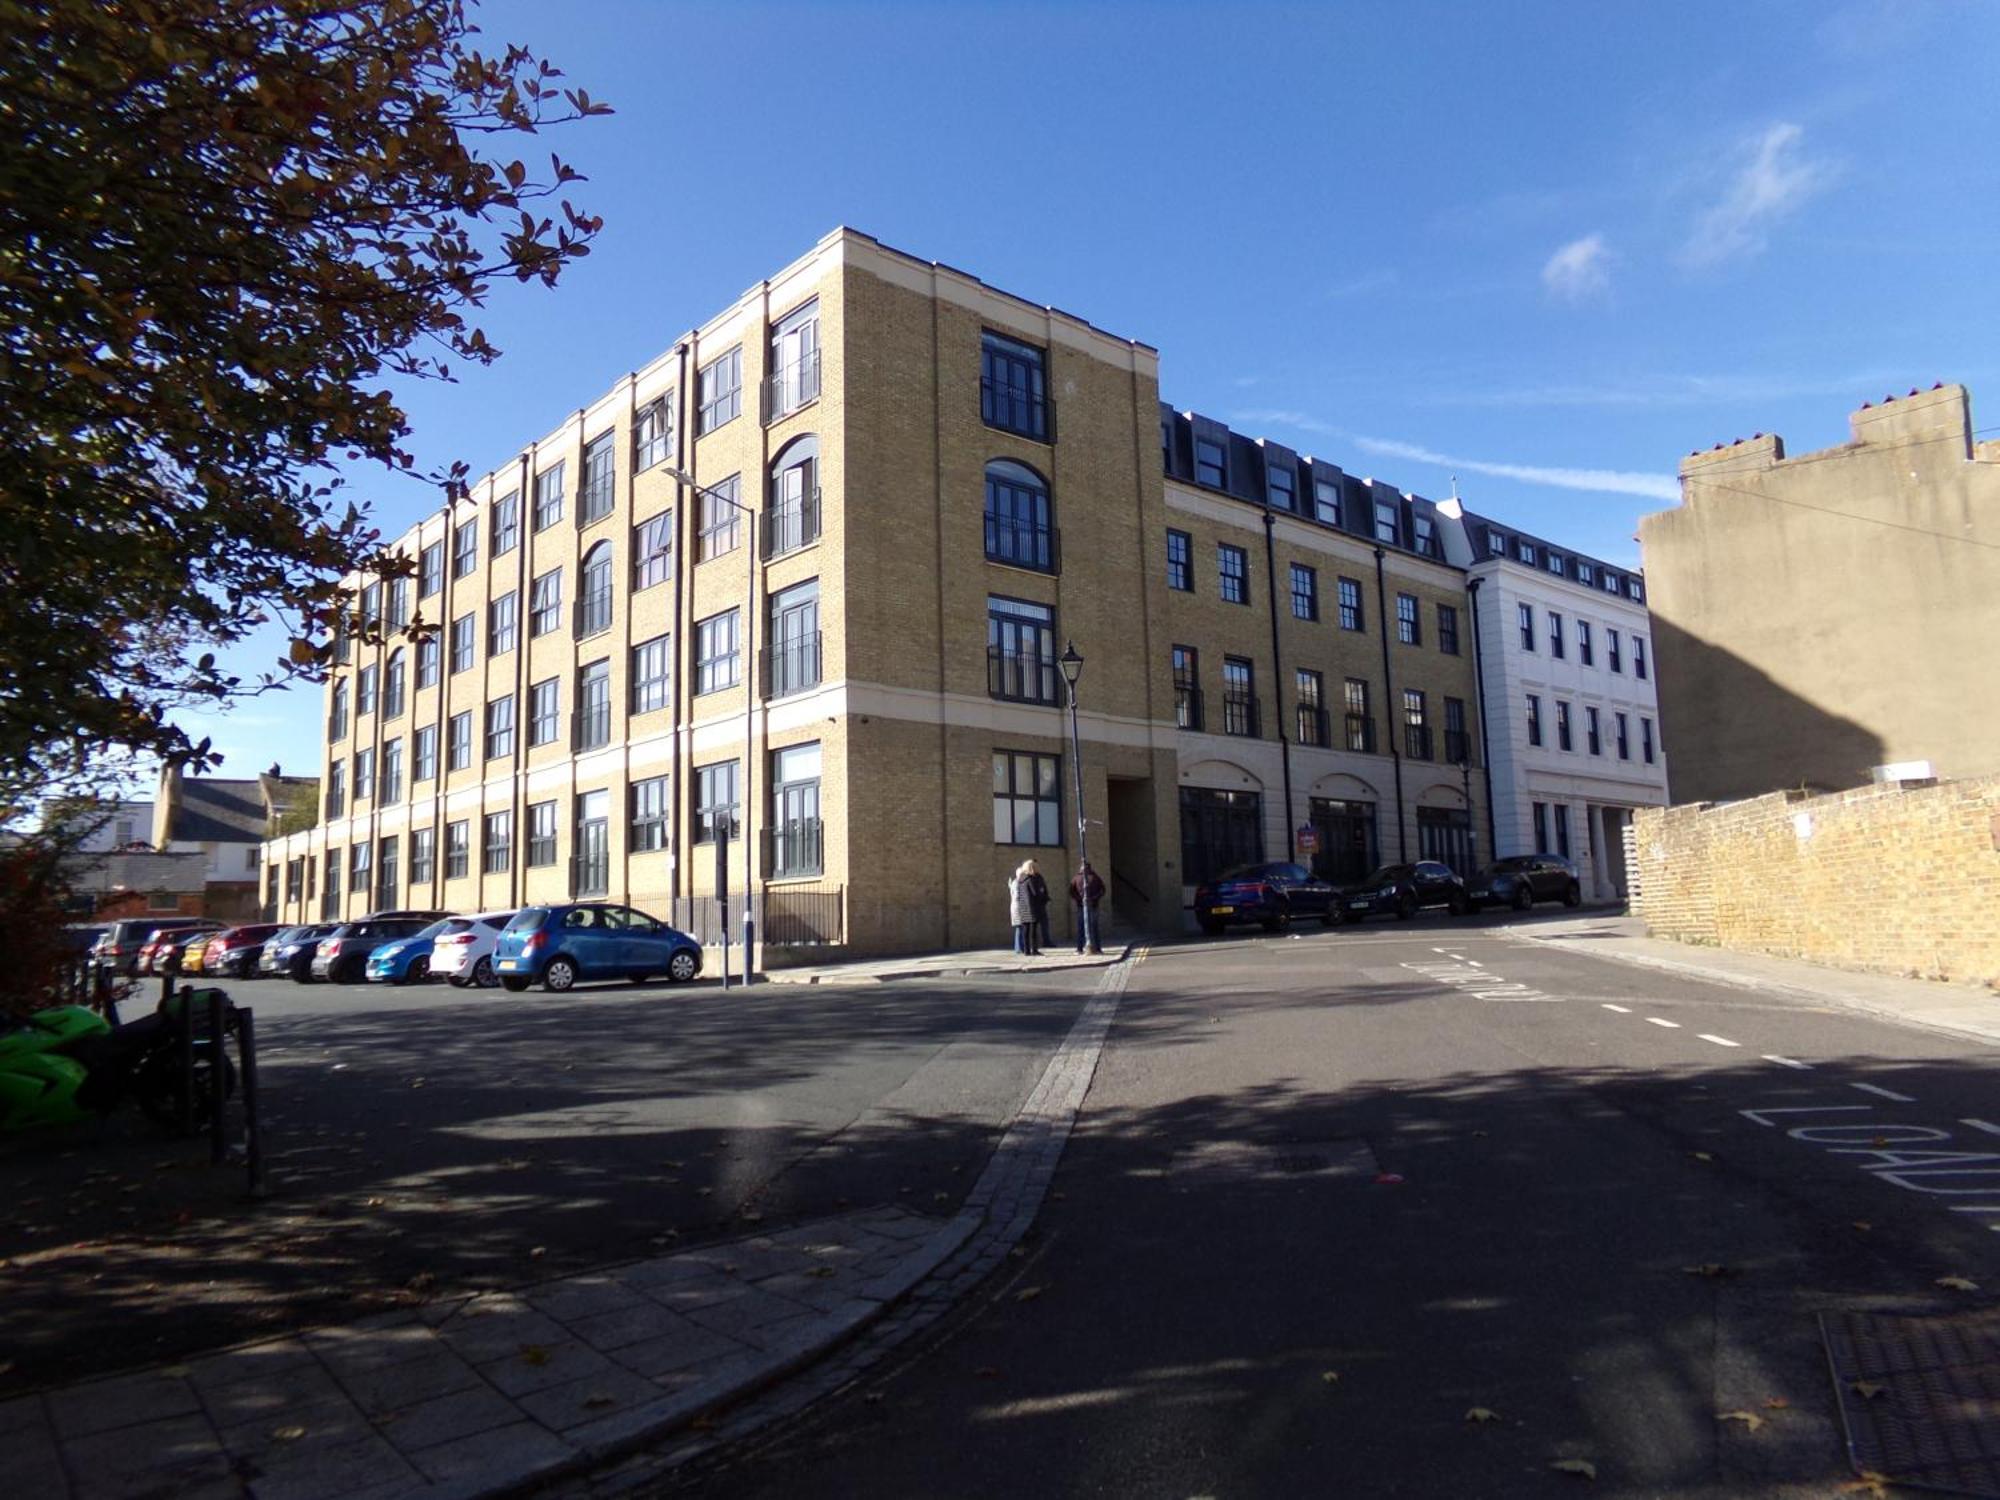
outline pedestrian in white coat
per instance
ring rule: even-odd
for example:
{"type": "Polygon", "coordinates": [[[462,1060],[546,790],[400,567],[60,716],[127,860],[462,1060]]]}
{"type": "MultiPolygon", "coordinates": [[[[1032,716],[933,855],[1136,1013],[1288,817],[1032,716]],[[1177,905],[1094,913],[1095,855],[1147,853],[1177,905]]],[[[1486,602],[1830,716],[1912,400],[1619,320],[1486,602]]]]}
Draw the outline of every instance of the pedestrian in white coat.
{"type": "Polygon", "coordinates": [[[1037,950],[1030,879],[1032,872],[1029,862],[1024,862],[1008,880],[1010,918],[1013,928],[1014,951],[1024,956],[1034,956],[1037,950]]]}

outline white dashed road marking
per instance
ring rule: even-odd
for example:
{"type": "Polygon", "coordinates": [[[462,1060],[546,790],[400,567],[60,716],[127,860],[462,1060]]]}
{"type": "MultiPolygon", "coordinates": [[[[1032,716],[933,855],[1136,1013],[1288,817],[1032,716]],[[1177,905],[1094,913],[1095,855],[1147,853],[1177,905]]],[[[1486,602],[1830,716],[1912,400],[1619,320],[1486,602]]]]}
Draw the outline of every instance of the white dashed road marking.
{"type": "Polygon", "coordinates": [[[1646,1017],[1647,1023],[1669,1029],[1680,1029],[1680,1023],[1656,1017],[1646,1017]]]}
{"type": "Polygon", "coordinates": [[[1983,1120],[1972,1118],[1964,1118],[1960,1123],[1990,1134],[2000,1136],[2000,1126],[1983,1120]]]}
{"type": "Polygon", "coordinates": [[[1729,1039],[1713,1034],[1697,1034],[1700,1039],[1719,1046],[1734,1048],[1740,1046],[1741,1044],[1729,1039]]]}
{"type": "Polygon", "coordinates": [[[1602,1008],[1621,1014],[1630,1014],[1631,1012],[1629,1008],[1614,1003],[1604,1002],[1602,1008]]]}
{"type": "Polygon", "coordinates": [[[1764,1054],[1763,1060],[1797,1070],[1810,1070],[1813,1065],[1777,1054],[1764,1054]]]}
{"type": "Polygon", "coordinates": [[[1862,1082],[1854,1082],[1851,1087],[1898,1103],[1912,1103],[1917,1102],[1913,1097],[1871,1084],[1862,1082]]]}

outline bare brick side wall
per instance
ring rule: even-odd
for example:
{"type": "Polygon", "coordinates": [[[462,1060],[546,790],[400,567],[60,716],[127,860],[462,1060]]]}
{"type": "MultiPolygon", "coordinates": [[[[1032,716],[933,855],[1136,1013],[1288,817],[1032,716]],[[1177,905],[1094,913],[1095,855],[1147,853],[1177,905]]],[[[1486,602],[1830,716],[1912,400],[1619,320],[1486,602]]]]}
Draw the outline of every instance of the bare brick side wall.
{"type": "Polygon", "coordinates": [[[1962,781],[1894,784],[1822,796],[1787,791],[1740,802],[1637,810],[1632,825],[1631,865],[1637,893],[1634,908],[1653,936],[1799,958],[1857,970],[2000,985],[2000,775],[1962,781]]]}

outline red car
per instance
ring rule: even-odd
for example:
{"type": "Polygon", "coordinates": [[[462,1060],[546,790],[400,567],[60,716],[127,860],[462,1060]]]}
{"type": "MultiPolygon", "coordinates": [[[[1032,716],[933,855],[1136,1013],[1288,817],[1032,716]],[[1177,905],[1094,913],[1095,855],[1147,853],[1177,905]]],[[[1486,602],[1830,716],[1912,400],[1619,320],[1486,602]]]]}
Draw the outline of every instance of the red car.
{"type": "Polygon", "coordinates": [[[143,975],[164,973],[168,953],[176,955],[189,940],[198,934],[218,931],[225,925],[219,921],[202,919],[182,926],[155,930],[141,948],[137,957],[136,972],[143,975]]]}
{"type": "Polygon", "coordinates": [[[203,955],[203,972],[208,975],[240,978],[255,976],[265,941],[283,928],[278,924],[254,924],[228,928],[210,940],[203,955]]]}

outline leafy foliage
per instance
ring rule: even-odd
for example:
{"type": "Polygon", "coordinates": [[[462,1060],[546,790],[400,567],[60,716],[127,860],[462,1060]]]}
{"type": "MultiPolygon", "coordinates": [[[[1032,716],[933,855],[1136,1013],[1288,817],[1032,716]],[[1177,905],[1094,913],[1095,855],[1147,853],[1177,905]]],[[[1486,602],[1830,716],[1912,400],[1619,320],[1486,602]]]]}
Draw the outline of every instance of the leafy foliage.
{"type": "MultiPolygon", "coordinates": [[[[553,286],[601,227],[559,194],[580,175],[552,155],[543,175],[496,148],[546,126],[607,111],[521,47],[482,53],[462,0],[0,0],[0,535],[0,766],[18,783],[49,785],[112,746],[202,769],[217,758],[170,723],[169,710],[320,673],[344,608],[338,578],[359,568],[396,572],[359,508],[345,501],[333,464],[361,458],[413,473],[406,419],[385,386],[391,378],[450,379],[450,361],[490,362],[499,353],[469,319],[497,277],[553,286]],[[223,674],[212,651],[274,620],[295,639],[288,659],[250,683],[223,674]]],[[[425,476],[455,492],[465,470],[425,476]]]]}

